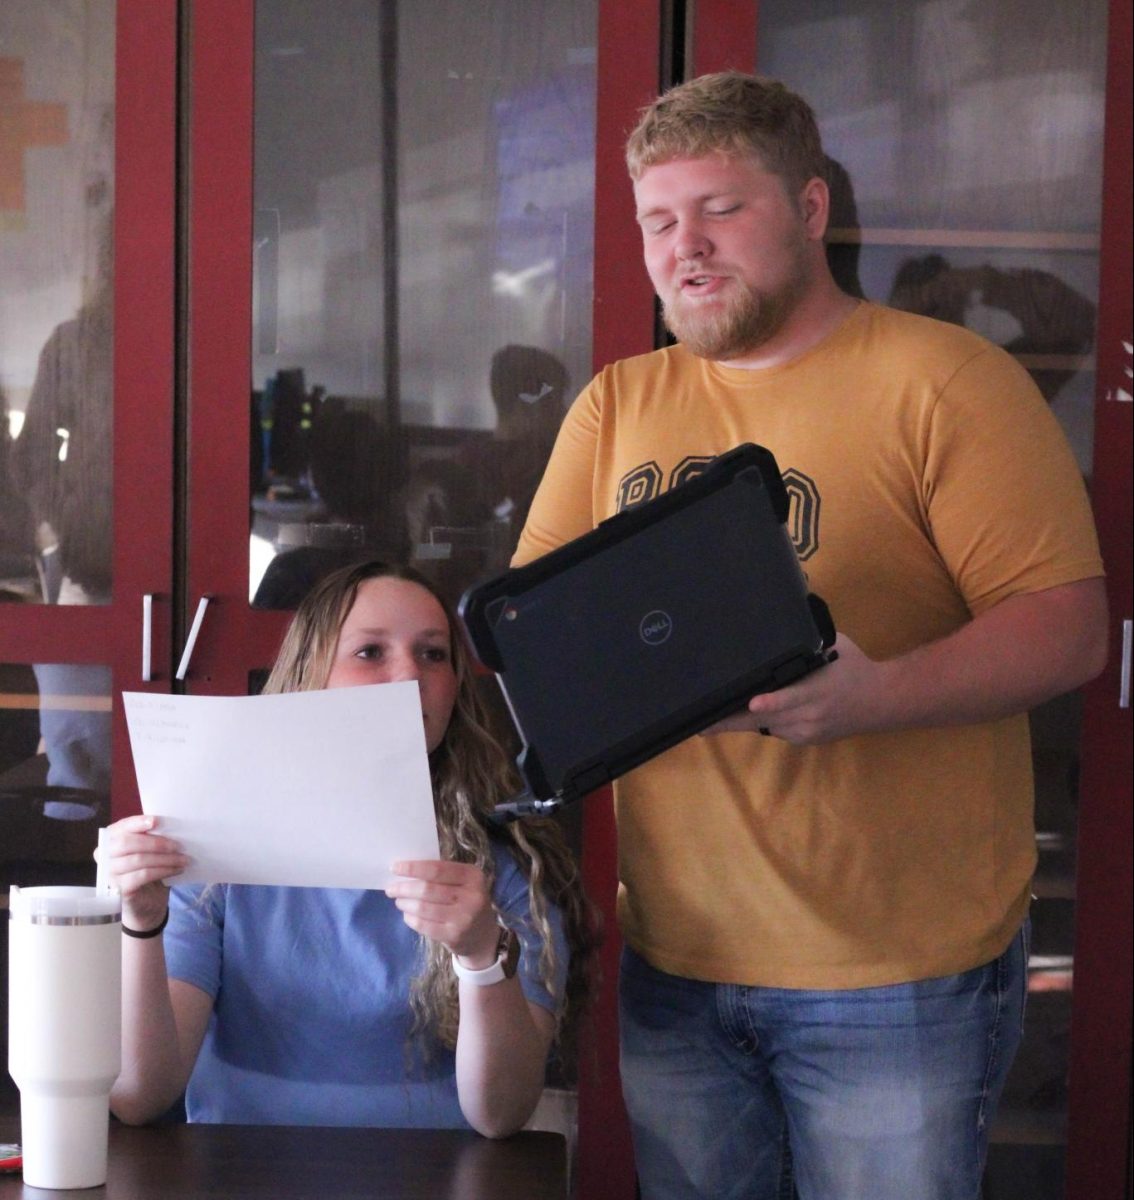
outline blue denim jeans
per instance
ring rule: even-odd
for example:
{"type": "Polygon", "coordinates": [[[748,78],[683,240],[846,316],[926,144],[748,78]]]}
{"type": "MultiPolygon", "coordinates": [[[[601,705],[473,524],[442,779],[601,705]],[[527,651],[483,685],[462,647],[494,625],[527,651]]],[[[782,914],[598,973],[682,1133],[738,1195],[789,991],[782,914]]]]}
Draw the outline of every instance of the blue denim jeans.
{"type": "Polygon", "coordinates": [[[1020,1041],[1027,982],[1027,924],[1000,958],[962,974],[899,985],[835,991],[780,989],[700,982],[658,972],[627,947],[620,974],[621,1071],[643,1200],[857,1200],[978,1200],[992,1116],[1020,1041]]]}

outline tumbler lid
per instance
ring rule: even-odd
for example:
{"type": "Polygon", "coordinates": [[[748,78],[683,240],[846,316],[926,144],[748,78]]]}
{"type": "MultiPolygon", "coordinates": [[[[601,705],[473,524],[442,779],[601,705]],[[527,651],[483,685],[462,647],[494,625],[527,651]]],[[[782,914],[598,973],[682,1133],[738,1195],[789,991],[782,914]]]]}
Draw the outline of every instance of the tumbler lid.
{"type": "Polygon", "coordinates": [[[12,884],[9,895],[9,919],[43,925],[88,925],[113,923],[121,920],[121,897],[117,891],[100,891],[93,887],[55,885],[22,888],[12,884]]]}

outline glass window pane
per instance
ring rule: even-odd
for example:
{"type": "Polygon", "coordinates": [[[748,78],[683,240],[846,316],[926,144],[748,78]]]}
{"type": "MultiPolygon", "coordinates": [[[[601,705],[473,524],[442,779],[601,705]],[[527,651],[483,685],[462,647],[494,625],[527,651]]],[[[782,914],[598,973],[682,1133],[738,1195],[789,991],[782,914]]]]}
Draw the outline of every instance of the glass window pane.
{"type": "Polygon", "coordinates": [[[1040,8],[1023,0],[999,0],[991,4],[916,4],[894,10],[822,0],[803,6],[772,0],[759,6],[758,69],[801,91],[817,111],[832,172],[831,260],[842,286],[854,293],[966,325],[1009,349],[1028,367],[1064,425],[1085,474],[1089,475],[1093,433],[1093,379],[1107,11],[1103,0],[1070,7],[1048,0],[1040,8]]]}
{"type": "Polygon", "coordinates": [[[96,828],[108,821],[111,766],[111,672],[107,666],[57,663],[28,664],[0,663],[0,883],[79,882],[94,871],[90,855],[97,841],[96,828]]]}
{"type": "Polygon", "coordinates": [[[441,0],[409,5],[338,0],[316,8],[289,0],[260,0],[257,4],[256,99],[251,597],[258,606],[289,608],[328,566],[368,553],[414,562],[453,599],[474,579],[505,567],[569,397],[590,375],[596,0],[465,3],[441,0]]]}
{"type": "Polygon", "coordinates": [[[55,603],[106,603],[111,590],[112,240],[114,123],[114,0],[63,0],[47,5],[34,0],[8,0],[0,10],[0,586],[28,601],[55,603]]]}

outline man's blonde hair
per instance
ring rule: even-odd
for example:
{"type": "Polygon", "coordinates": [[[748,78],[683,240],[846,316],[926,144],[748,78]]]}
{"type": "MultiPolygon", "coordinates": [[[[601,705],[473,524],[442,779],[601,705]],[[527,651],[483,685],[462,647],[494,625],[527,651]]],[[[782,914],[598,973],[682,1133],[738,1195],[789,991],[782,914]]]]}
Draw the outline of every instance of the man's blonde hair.
{"type": "Polygon", "coordinates": [[[701,76],[669,89],[644,109],[626,144],[626,160],[631,179],[638,180],[647,168],[676,159],[701,157],[714,152],[756,159],[768,170],[781,177],[791,192],[797,192],[813,177],[825,178],[826,161],[814,112],[805,100],[777,81],[737,71],[725,71],[701,76]]]}

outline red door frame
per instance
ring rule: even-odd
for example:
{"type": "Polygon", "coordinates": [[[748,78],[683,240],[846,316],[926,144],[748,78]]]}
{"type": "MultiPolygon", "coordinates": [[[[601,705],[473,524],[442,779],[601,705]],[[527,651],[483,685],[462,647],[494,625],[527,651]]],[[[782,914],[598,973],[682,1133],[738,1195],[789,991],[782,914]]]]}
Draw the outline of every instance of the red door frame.
{"type": "MultiPolygon", "coordinates": [[[[654,295],[641,259],[641,246],[624,159],[624,140],[641,107],[656,97],[660,75],[661,12],[657,4],[599,0],[595,205],[593,365],[596,372],[608,363],[654,349],[654,295]]],[[[590,1035],[582,1047],[579,1066],[578,1195],[589,1200],[631,1200],[637,1192],[631,1141],[618,1075],[617,981],[621,944],[616,925],[617,860],[615,823],[609,789],[588,799],[583,815],[582,875],[589,894],[603,914],[605,935],[601,956],[602,985],[594,1011],[590,1035]]]]}
{"type": "Polygon", "coordinates": [[[1130,1195],[1132,951],[1134,944],[1131,844],[1134,839],[1131,709],[1119,707],[1123,621],[1131,619],[1132,435],[1131,393],[1132,289],[1131,253],[1132,239],[1132,0],[1111,0],[1109,17],[1094,448],[1092,490],[1097,525],[1108,574],[1112,650],[1104,674],[1085,690],[1078,841],[1078,870],[1069,1092],[1069,1132],[1066,1179],[1066,1200],[1093,1200],[1130,1195]]]}
{"type": "MultiPolygon", "coordinates": [[[[16,662],[56,662],[111,665],[115,698],[123,690],[168,690],[172,580],[173,421],[175,256],[174,252],[177,26],[177,0],[119,0],[116,8],[113,419],[113,598],[110,604],[94,606],[8,605],[0,623],[0,659],[16,662]],[[143,595],[153,596],[153,680],[141,679],[143,595]]],[[[114,701],[111,813],[116,817],[138,809],[137,793],[122,706],[114,701]]]]}
{"type": "Polygon", "coordinates": [[[253,193],[254,0],[194,0],[190,32],[189,326],[188,335],[189,385],[188,418],[186,622],[194,615],[201,597],[210,599],[184,683],[187,691],[212,694],[246,694],[249,668],[270,666],[289,614],[251,609],[248,597],[249,555],[247,519],[249,503],[253,193]]]}
{"type": "MultiPolygon", "coordinates": [[[[174,507],[173,418],[175,396],[177,0],[118,0],[116,78],[115,349],[114,619],[112,642],[117,696],[123,687],[138,691],[169,691],[172,672],[171,643],[174,566],[173,511],[174,507]],[[150,681],[141,679],[143,596],[153,599],[152,629],[153,667],[150,681]]],[[[115,704],[112,815],[114,819],[140,808],[122,705],[115,704]]]]}
{"type": "Polygon", "coordinates": [[[691,41],[686,57],[690,65],[689,76],[727,70],[752,71],[755,61],[759,2],[754,0],[739,5],[733,0],[689,0],[693,10],[691,41]]]}

